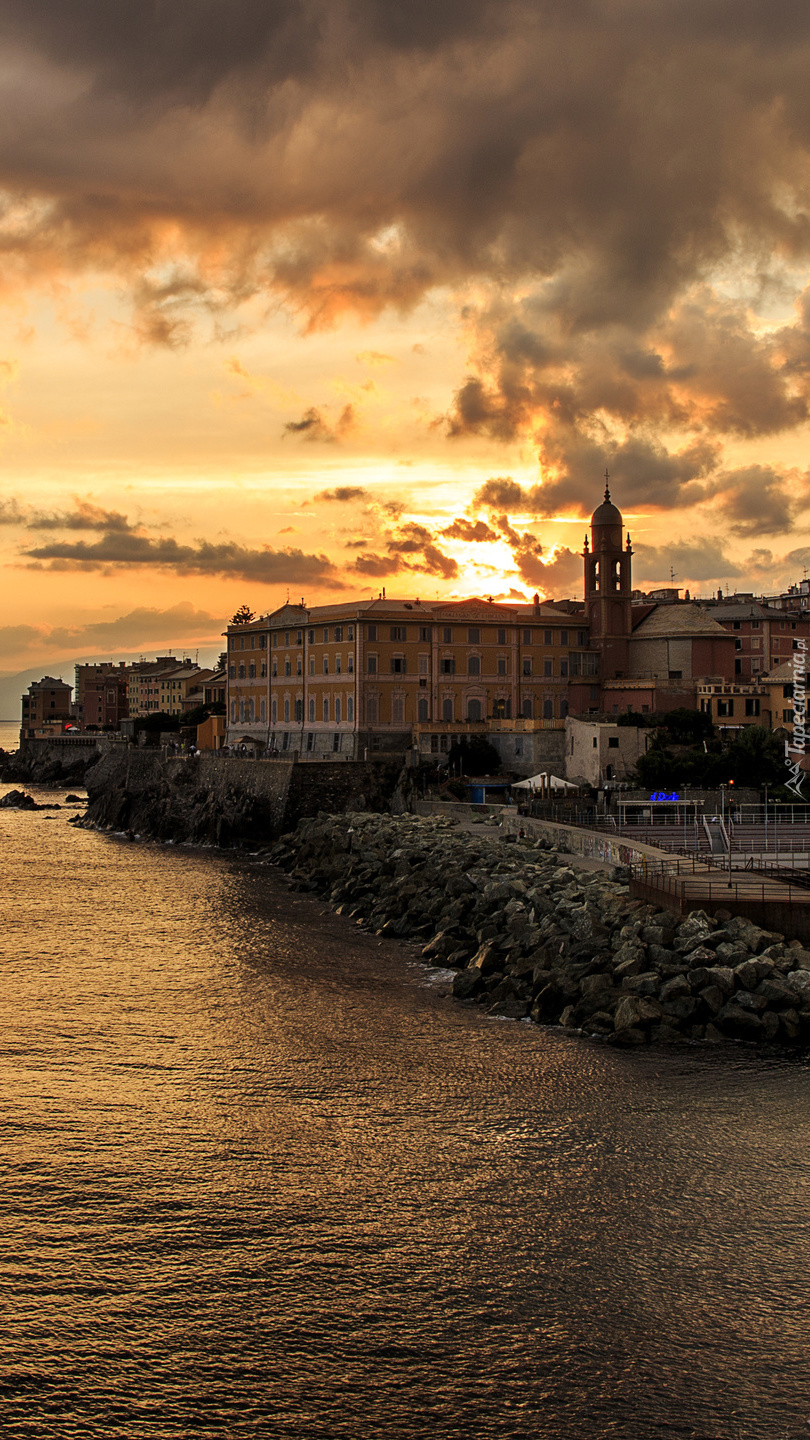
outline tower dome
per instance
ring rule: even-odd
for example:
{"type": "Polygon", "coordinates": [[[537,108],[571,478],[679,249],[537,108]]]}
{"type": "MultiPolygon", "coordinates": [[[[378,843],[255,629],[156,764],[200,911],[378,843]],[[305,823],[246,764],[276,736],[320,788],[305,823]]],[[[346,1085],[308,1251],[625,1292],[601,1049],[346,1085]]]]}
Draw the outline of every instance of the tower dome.
{"type": "Polygon", "coordinates": [[[608,481],[609,477],[606,469],[605,476],[606,481],[604,499],[593,513],[591,520],[591,526],[614,525],[622,526],[623,520],[621,513],[611,501],[608,481]]]}

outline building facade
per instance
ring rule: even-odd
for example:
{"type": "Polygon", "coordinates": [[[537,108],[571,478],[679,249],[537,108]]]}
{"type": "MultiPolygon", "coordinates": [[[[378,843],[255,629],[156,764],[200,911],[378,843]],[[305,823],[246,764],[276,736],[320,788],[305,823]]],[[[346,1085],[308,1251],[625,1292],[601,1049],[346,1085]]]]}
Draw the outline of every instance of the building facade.
{"type": "Polygon", "coordinates": [[[32,738],[45,726],[63,729],[73,723],[71,699],[74,689],[60,678],[45,676],[40,681],[32,682],[22,700],[21,739],[32,738]]]}

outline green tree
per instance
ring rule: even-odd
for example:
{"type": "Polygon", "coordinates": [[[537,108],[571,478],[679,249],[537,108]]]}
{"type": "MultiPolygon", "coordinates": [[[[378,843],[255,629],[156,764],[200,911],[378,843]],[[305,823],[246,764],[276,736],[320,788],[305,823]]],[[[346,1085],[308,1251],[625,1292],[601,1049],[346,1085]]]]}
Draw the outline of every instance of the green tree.
{"type": "Polygon", "coordinates": [[[232,618],[230,623],[234,625],[245,625],[249,624],[256,618],[254,613],[247,604],[243,604],[237,611],[232,618]]]}

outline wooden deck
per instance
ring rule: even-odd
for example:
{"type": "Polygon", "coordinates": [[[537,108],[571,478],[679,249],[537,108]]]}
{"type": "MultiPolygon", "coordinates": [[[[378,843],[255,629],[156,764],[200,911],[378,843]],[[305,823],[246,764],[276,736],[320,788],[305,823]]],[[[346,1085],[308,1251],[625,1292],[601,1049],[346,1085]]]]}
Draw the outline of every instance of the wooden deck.
{"type": "Polygon", "coordinates": [[[789,939],[810,940],[810,892],[805,874],[799,882],[766,871],[734,870],[730,873],[696,860],[684,860],[637,865],[632,868],[630,891],[632,896],[684,914],[699,908],[710,914],[723,910],[745,917],[766,929],[779,932],[789,939]]]}

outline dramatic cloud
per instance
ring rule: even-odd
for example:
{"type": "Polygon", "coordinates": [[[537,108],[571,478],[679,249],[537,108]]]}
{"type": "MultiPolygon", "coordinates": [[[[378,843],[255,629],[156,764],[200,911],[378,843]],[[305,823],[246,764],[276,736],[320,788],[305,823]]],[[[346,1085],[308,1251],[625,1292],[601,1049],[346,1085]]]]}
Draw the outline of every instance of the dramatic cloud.
{"type": "Polygon", "coordinates": [[[132,651],[151,644],[186,644],[194,640],[216,641],[227,623],[226,619],[214,616],[188,602],[181,602],[164,610],[152,607],[140,607],[110,621],[99,621],[73,627],[20,625],[0,627],[0,657],[29,655],[33,661],[40,655],[76,656],[91,653],[111,656],[114,652],[132,651]]]}
{"type": "Polygon", "coordinates": [[[284,428],[285,433],[299,436],[309,442],[335,443],[349,433],[355,426],[355,414],[353,405],[347,404],[342,410],[335,424],[331,426],[321,411],[313,407],[307,410],[300,421],[287,423],[284,428]]]}
{"type": "Polygon", "coordinates": [[[72,511],[47,513],[33,511],[26,517],[25,524],[27,529],[42,529],[95,530],[117,533],[132,532],[135,528],[126,516],[121,513],[106,510],[89,501],[74,496],[74,507],[72,511]]]}
{"type": "Polygon", "coordinates": [[[317,583],[328,588],[344,589],[333,563],[324,555],[307,554],[297,549],[274,550],[269,547],[250,549],[232,542],[212,543],[201,541],[194,545],[182,545],[172,538],[154,539],[146,536],[111,532],[95,542],[52,542],[22,552],[32,561],[51,570],[97,570],[111,567],[159,567],[180,574],[235,576],[264,584],[293,583],[317,583]]]}
{"type": "Polygon", "coordinates": [[[714,541],[706,539],[692,542],[679,540],[660,548],[640,544],[636,546],[633,561],[633,583],[683,586],[690,583],[712,581],[716,583],[737,577],[744,573],[743,567],[732,561],[714,541]],[[671,573],[674,569],[674,581],[671,573]]]}
{"type": "Polygon", "coordinates": [[[313,497],[313,502],[348,502],[365,498],[370,494],[364,487],[348,486],[338,486],[331,490],[325,490],[318,493],[313,497]]]}
{"type": "MultiPolygon", "coordinates": [[[[76,278],[129,298],[134,340],[172,353],[202,335],[219,341],[249,308],[256,328],[282,304],[304,334],[440,298],[443,315],[455,313],[468,358],[421,416],[446,409],[424,443],[519,445],[538,460],[537,485],[492,479],[479,490],[469,527],[485,526],[507,541],[526,581],[546,565],[562,578],[569,561],[512,528],[510,518],[590,513],[606,465],[624,510],[700,512],[730,535],[781,534],[797,526],[808,495],[760,446],[749,463],[742,447],[799,431],[810,415],[810,218],[810,9],[800,0],[666,0],[452,0],[392,5],[390,0],[175,0],[169,5],[110,5],[108,0],[3,0],[0,24],[6,67],[0,95],[0,289],[17,303],[27,283],[61,292],[76,278]]],[[[336,583],[326,557],[225,546],[173,546],[134,532],[121,514],[41,517],[34,528],[100,531],[98,545],[39,548],[30,558],[54,564],[171,565],[200,573],[247,573],[336,583]]],[[[335,445],[361,434],[352,404],[311,406],[287,396],[285,442],[335,445]]],[[[434,543],[395,526],[361,562],[407,566],[452,578],[454,563],[434,543]]],[[[355,357],[365,367],[392,367],[383,327],[355,357]]],[[[251,386],[261,385],[236,361],[230,372],[251,386]]],[[[20,523],[6,505],[0,523],[20,523]]]]}

